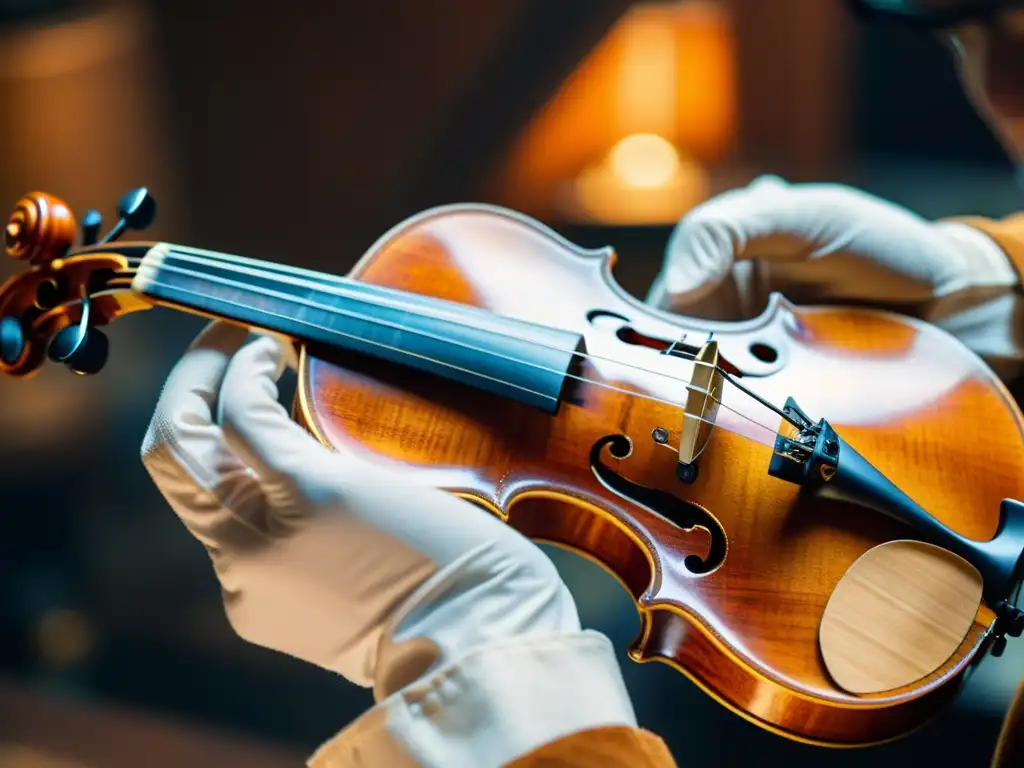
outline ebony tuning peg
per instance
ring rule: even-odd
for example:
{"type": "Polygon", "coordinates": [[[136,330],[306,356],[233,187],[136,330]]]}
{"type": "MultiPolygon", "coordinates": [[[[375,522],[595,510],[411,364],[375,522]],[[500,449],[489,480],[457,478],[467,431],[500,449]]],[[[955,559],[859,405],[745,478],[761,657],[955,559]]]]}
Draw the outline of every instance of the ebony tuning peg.
{"type": "Polygon", "coordinates": [[[8,316],[0,320],[0,359],[4,364],[13,365],[20,357],[24,349],[24,333],[21,323],[17,318],[8,316]]]}
{"type": "Polygon", "coordinates": [[[150,225],[155,218],[156,210],[155,200],[149,193],[147,188],[143,187],[131,191],[125,194],[118,203],[117,212],[120,219],[126,222],[128,228],[138,230],[144,229],[150,225]]]}
{"type": "Polygon", "coordinates": [[[83,217],[82,226],[82,244],[86,246],[95,244],[99,239],[99,232],[103,221],[102,216],[96,209],[89,209],[83,217]]]}
{"type": "Polygon", "coordinates": [[[1006,637],[1001,635],[996,638],[991,649],[991,655],[994,657],[1001,657],[1006,649],[1007,643],[1006,637]]]}
{"type": "Polygon", "coordinates": [[[74,373],[80,375],[93,375],[102,370],[108,358],[109,350],[109,339],[99,328],[90,328],[86,335],[85,342],[67,362],[67,367],[74,373]]]}
{"type": "Polygon", "coordinates": [[[155,217],[156,211],[156,201],[149,193],[147,188],[143,187],[127,192],[120,200],[117,207],[118,222],[112,229],[100,242],[105,243],[115,240],[119,237],[128,229],[139,230],[144,229],[150,225],[155,217]]]}
{"type": "Polygon", "coordinates": [[[105,364],[109,350],[109,342],[105,334],[97,328],[87,328],[82,325],[67,326],[56,335],[49,345],[48,355],[52,361],[64,363],[73,372],[80,375],[91,375],[99,372],[105,364]]]}
{"type": "Polygon", "coordinates": [[[109,343],[104,333],[98,329],[90,327],[92,311],[90,297],[83,298],[81,318],[77,324],[68,326],[60,330],[51,341],[47,351],[49,358],[56,362],[64,363],[72,372],[82,375],[91,375],[99,372],[106,362],[109,349],[109,343]]]}
{"type": "Polygon", "coordinates": [[[1007,634],[1013,637],[1020,637],[1024,632],[1024,611],[1015,608],[1013,617],[1009,627],[1007,630],[1007,634]]]}

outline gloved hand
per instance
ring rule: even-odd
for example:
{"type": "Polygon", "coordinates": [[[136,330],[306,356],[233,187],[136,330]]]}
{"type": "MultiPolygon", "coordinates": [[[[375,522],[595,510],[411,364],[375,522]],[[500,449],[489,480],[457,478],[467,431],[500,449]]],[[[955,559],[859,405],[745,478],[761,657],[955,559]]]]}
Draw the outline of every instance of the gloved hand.
{"type": "Polygon", "coordinates": [[[230,624],[245,639],[337,672],[356,684],[373,687],[378,702],[400,691],[387,715],[387,725],[425,765],[496,765],[564,733],[605,723],[636,725],[609,641],[598,633],[581,631],[575,603],[552,563],[534,544],[486,512],[442,490],[412,485],[403,475],[324,447],[291,419],[277,399],[284,349],[270,337],[245,344],[248,333],[229,324],[213,324],[201,335],[168,377],[141,453],[150,475],[187,528],[206,546],[221,586],[230,624]]]}
{"type": "Polygon", "coordinates": [[[764,308],[769,292],[779,292],[796,303],[866,303],[915,315],[949,331],[983,357],[1006,379],[1017,374],[1024,354],[1024,313],[1016,291],[1019,278],[1001,248],[984,233],[960,222],[930,222],[905,209],[849,187],[830,184],[790,185],[775,177],[762,177],[747,187],[720,195],[695,208],[680,221],[670,240],[662,270],[646,298],[652,305],[682,314],[722,320],[752,317],[764,308]]]}

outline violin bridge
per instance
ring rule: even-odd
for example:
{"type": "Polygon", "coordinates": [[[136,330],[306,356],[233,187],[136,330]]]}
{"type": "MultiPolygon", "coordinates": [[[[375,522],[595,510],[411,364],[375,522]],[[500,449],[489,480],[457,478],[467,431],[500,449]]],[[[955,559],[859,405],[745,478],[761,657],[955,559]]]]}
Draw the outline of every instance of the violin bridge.
{"type": "Polygon", "coordinates": [[[724,379],[719,368],[719,351],[717,342],[709,338],[694,357],[694,367],[687,389],[684,418],[680,437],[677,475],[683,483],[693,483],[697,476],[697,460],[708,443],[717,415],[724,379]]]}

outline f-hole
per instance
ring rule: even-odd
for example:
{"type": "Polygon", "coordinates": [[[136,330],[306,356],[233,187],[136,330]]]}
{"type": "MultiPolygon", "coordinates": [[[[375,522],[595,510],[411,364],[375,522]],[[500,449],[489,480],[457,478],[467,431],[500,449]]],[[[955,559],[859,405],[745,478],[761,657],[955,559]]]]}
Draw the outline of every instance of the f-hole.
{"type": "Polygon", "coordinates": [[[753,356],[762,362],[770,364],[775,362],[778,357],[778,353],[774,348],[769,345],[759,342],[751,345],[749,349],[753,356]]]}
{"type": "Polygon", "coordinates": [[[701,528],[708,532],[711,542],[707,556],[703,558],[695,554],[687,555],[683,562],[687,570],[696,575],[707,574],[719,567],[724,561],[727,550],[727,539],[725,530],[719,521],[703,508],[660,490],[650,488],[633,482],[623,477],[604,463],[602,454],[606,446],[612,459],[623,460],[632,453],[632,446],[628,437],[618,434],[602,437],[592,447],[590,453],[591,468],[600,481],[619,496],[649,509],[686,531],[701,528]]]}
{"type": "MultiPolygon", "coordinates": [[[[690,343],[685,340],[660,338],[647,335],[636,330],[630,323],[629,319],[617,313],[604,310],[592,310],[587,317],[590,324],[615,327],[614,335],[621,341],[632,346],[641,346],[675,357],[692,360],[700,350],[702,345],[690,343]]],[[[744,374],[739,368],[724,357],[719,356],[719,367],[728,374],[741,378],[744,374]]]]}

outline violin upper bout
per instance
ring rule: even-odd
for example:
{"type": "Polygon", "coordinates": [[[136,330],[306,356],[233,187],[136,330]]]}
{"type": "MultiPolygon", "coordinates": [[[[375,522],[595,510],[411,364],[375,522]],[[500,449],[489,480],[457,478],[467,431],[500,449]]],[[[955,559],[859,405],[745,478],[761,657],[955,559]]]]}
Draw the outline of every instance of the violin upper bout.
{"type": "MultiPolygon", "coordinates": [[[[400,223],[371,246],[353,268],[351,276],[362,281],[467,304],[504,311],[511,302],[537,298],[538,293],[561,298],[568,306],[572,306],[571,296],[579,295],[581,286],[593,284],[595,277],[615,262],[616,254],[613,248],[588,249],[578,246],[545,225],[527,216],[501,207],[481,204],[456,204],[429,209],[400,223]]],[[[531,301],[532,312],[540,309],[531,301]]]]}

